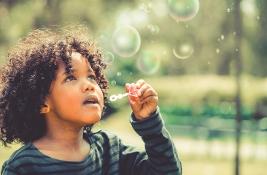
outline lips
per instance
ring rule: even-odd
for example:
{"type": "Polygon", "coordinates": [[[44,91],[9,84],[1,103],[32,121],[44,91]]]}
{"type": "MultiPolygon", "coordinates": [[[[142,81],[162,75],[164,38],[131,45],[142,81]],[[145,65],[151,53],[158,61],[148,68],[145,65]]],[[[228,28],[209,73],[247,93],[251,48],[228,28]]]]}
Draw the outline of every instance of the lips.
{"type": "Polygon", "coordinates": [[[87,97],[83,102],[84,105],[89,104],[99,104],[99,102],[97,96],[91,95],[87,97]]]}

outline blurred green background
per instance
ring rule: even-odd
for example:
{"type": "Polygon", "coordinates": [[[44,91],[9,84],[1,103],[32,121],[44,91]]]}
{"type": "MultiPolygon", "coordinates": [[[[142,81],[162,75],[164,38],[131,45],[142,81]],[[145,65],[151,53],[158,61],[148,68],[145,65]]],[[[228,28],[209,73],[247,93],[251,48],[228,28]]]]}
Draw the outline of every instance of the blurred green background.
{"type": "MultiPolygon", "coordinates": [[[[29,32],[33,29],[78,24],[86,25],[92,33],[89,37],[94,39],[101,48],[105,60],[108,65],[106,73],[110,82],[109,95],[124,93],[124,83],[136,81],[142,77],[156,89],[159,95],[159,104],[166,126],[170,132],[183,164],[184,175],[228,175],[233,174],[252,175],[265,175],[267,162],[267,68],[267,12],[267,1],[263,0],[168,0],[47,0],[0,0],[0,64],[5,63],[8,49],[29,32]],[[235,156],[240,157],[237,162],[235,156]]],[[[108,130],[117,134],[127,143],[142,147],[143,145],[140,139],[132,130],[129,124],[130,109],[125,98],[109,102],[106,114],[103,119],[95,128],[108,130]]],[[[19,145],[14,144],[9,148],[0,147],[0,166],[19,145]]]]}

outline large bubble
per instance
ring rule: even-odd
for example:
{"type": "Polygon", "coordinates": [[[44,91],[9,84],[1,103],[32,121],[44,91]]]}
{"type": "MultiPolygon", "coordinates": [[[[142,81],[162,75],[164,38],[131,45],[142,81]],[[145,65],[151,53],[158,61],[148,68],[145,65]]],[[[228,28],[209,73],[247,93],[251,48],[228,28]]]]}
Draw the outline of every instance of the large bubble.
{"type": "Polygon", "coordinates": [[[174,49],[172,51],[174,56],[179,59],[186,59],[190,57],[193,53],[194,51],[193,47],[190,44],[186,43],[188,44],[183,44],[179,45],[179,47],[172,48],[174,49]]]}
{"type": "Polygon", "coordinates": [[[115,30],[112,37],[112,48],[114,52],[118,55],[122,57],[130,57],[136,54],[140,48],[141,44],[141,41],[140,36],[138,32],[134,27],[127,25],[125,26],[123,26],[115,30]]]}
{"type": "Polygon", "coordinates": [[[177,21],[187,21],[192,19],[197,13],[199,9],[199,0],[168,0],[168,3],[169,13],[173,19],[174,18],[177,21]]]}
{"type": "Polygon", "coordinates": [[[150,75],[156,73],[158,70],[160,66],[160,59],[159,55],[154,52],[149,50],[150,51],[143,51],[143,52],[139,58],[137,60],[137,67],[142,73],[150,75]]]}

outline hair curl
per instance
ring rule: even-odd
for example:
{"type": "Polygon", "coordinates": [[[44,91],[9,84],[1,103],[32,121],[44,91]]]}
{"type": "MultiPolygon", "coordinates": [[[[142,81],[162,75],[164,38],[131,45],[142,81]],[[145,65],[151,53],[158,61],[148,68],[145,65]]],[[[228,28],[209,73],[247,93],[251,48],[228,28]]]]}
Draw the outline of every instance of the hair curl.
{"type": "Polygon", "coordinates": [[[87,37],[89,33],[87,28],[83,26],[75,26],[73,27],[63,28],[55,30],[49,29],[43,29],[35,30],[23,39],[19,41],[17,45],[10,51],[7,57],[8,63],[1,68],[0,75],[0,138],[3,144],[6,145],[15,141],[25,143],[33,141],[43,136],[46,131],[46,125],[44,117],[40,113],[41,106],[44,104],[45,98],[48,94],[51,83],[54,79],[58,66],[57,62],[61,60],[66,66],[66,72],[71,67],[70,62],[71,54],[73,51],[78,52],[86,58],[87,58],[96,75],[98,84],[103,91],[105,102],[107,102],[107,96],[108,82],[103,71],[106,67],[102,60],[102,55],[100,50],[96,46],[94,42],[87,37]]]}

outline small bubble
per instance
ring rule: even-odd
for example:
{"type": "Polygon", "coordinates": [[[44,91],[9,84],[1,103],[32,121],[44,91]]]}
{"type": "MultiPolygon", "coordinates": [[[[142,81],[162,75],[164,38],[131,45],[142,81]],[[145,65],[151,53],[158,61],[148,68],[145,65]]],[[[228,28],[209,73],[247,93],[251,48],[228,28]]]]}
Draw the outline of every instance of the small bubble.
{"type": "Polygon", "coordinates": [[[187,43],[180,45],[177,47],[172,49],[173,53],[174,56],[179,59],[186,59],[190,57],[193,53],[194,51],[193,46],[187,43]]]}
{"type": "Polygon", "coordinates": [[[143,51],[139,58],[138,58],[136,63],[137,65],[137,67],[142,73],[150,75],[156,73],[158,70],[160,66],[160,59],[159,55],[158,55],[152,50],[147,50],[143,51]]]}
{"type": "Polygon", "coordinates": [[[170,16],[175,20],[179,22],[180,21],[186,21],[190,20],[194,17],[195,17],[199,10],[199,0],[168,0],[168,7],[170,16]]]}
{"type": "Polygon", "coordinates": [[[228,13],[232,12],[231,11],[230,7],[229,9],[228,7],[226,11],[228,12],[226,13],[228,13]]]}
{"type": "Polygon", "coordinates": [[[220,53],[220,49],[217,48],[216,51],[217,55],[218,54],[220,53]]]}
{"type": "Polygon", "coordinates": [[[122,73],[121,72],[117,72],[117,76],[121,76],[122,73]]]}
{"type": "Polygon", "coordinates": [[[107,64],[112,64],[114,60],[114,55],[110,52],[106,51],[108,52],[104,52],[103,57],[103,61],[107,64]]]}
{"type": "Polygon", "coordinates": [[[222,40],[224,40],[224,35],[221,35],[220,38],[222,40]]]}
{"type": "Polygon", "coordinates": [[[260,16],[257,16],[256,19],[259,20],[260,20],[260,16]]]}

